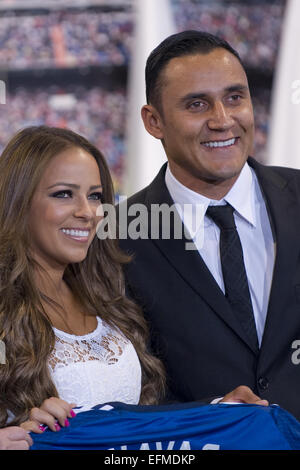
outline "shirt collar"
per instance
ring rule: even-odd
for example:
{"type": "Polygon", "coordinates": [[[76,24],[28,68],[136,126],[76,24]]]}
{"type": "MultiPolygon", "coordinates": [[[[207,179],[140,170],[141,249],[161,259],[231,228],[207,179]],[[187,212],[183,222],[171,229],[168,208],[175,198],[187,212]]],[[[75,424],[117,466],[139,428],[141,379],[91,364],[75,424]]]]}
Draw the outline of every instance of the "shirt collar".
{"type": "Polygon", "coordinates": [[[254,208],[255,202],[254,179],[253,174],[248,164],[246,163],[243,168],[238,178],[233,186],[224,198],[224,200],[232,206],[240,216],[247,220],[250,224],[254,226],[256,225],[255,210],[254,208]]]}
{"type": "Polygon", "coordinates": [[[227,202],[235,209],[238,214],[252,225],[255,226],[256,222],[254,206],[255,202],[254,175],[247,162],[242,169],[240,174],[233,186],[224,198],[220,201],[212,200],[188,188],[179,182],[170,171],[169,164],[167,167],[165,178],[166,185],[175,204],[183,205],[184,204],[198,204],[203,206],[203,218],[209,204],[220,205],[227,202]]]}

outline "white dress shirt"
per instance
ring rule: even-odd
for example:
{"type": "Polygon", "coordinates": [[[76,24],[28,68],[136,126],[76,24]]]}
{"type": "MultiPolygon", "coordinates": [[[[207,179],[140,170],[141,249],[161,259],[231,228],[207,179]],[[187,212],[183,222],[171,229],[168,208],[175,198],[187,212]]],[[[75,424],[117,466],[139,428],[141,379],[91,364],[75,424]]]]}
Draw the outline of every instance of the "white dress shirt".
{"type": "Polygon", "coordinates": [[[220,230],[212,220],[204,215],[208,205],[220,205],[228,203],[235,209],[234,216],[236,225],[240,238],[243,250],[244,260],[252,302],[259,344],[261,343],[267,312],[272,279],[275,255],[275,246],[265,202],[254,171],[246,162],[234,185],[223,199],[218,201],[210,199],[185,187],[174,177],[168,166],[165,177],[167,187],[174,202],[183,209],[183,204],[197,205],[202,208],[202,222],[201,229],[195,233],[195,220],[192,225],[192,218],[184,216],[184,211],[179,211],[183,222],[200,254],[219,286],[224,293],[224,287],[219,250],[219,238],[220,230]]]}

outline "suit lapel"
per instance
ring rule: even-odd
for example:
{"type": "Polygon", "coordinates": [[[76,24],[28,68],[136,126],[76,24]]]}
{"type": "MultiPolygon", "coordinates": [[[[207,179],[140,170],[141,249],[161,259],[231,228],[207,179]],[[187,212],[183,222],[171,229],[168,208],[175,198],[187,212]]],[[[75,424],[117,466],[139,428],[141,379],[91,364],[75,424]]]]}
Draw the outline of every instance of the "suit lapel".
{"type": "MultiPolygon", "coordinates": [[[[180,275],[192,288],[229,327],[252,349],[254,353],[257,353],[256,347],[252,345],[239,320],[232,311],[221,290],[197,250],[186,250],[186,243],[191,241],[185,238],[179,239],[174,238],[174,225],[172,224],[170,230],[170,239],[164,239],[160,237],[156,239],[151,238],[151,228],[149,219],[149,237],[156,245],[163,255],[177,271],[180,275]]],[[[158,176],[148,188],[148,190],[145,202],[148,208],[150,215],[151,204],[166,204],[171,207],[174,203],[166,187],[164,179],[166,166],[165,164],[158,176]]],[[[176,217],[180,218],[177,213],[176,217]]],[[[184,232],[182,226],[182,234],[184,232]]]]}
{"type": "Polygon", "coordinates": [[[289,310],[287,306],[289,302],[294,302],[291,298],[292,287],[295,281],[293,279],[298,261],[299,254],[300,214],[300,208],[297,188],[295,178],[287,179],[276,172],[272,168],[264,167],[251,159],[249,163],[255,169],[266,203],[268,211],[276,245],[275,262],[267,316],[262,343],[262,350],[272,349],[272,354],[264,354],[264,359],[266,362],[274,360],[274,354],[281,354],[282,347],[286,347],[286,341],[288,337],[292,338],[299,323],[298,317],[290,314],[290,318],[287,317],[289,310]],[[285,333],[281,334],[284,328],[285,333]]]}

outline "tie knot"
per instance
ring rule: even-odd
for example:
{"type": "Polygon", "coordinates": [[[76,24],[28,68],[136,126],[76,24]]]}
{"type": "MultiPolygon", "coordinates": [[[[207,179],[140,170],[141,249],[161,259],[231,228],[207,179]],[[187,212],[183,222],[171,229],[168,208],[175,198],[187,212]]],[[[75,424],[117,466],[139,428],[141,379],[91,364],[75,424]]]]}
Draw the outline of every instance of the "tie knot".
{"type": "Polygon", "coordinates": [[[235,229],[236,227],[233,215],[234,210],[232,206],[228,204],[224,205],[218,206],[210,206],[207,208],[206,215],[212,219],[221,230],[224,229],[235,229]]]}

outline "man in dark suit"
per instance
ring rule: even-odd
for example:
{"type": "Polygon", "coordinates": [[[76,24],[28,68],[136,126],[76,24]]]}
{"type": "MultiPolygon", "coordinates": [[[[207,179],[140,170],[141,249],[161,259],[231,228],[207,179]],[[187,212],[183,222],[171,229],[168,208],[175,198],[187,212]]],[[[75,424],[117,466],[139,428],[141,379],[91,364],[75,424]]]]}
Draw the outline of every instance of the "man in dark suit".
{"type": "Polygon", "coordinates": [[[148,215],[143,220],[143,236],[139,238],[130,232],[137,224],[128,223],[128,237],[120,240],[121,247],[134,256],[126,270],[128,291],[142,306],[150,325],[153,348],[165,363],[171,395],[179,401],[202,400],[209,396],[251,403],[261,398],[280,405],[300,419],[300,358],[300,265],[299,261],[300,207],[300,173],[296,170],[263,166],[250,157],[253,151],[254,119],[247,77],[239,56],[226,42],[207,33],[188,31],[168,37],[149,56],[146,68],[146,86],[147,104],[142,109],[142,116],[146,130],[163,144],[168,160],[152,183],[127,201],[132,215],[135,207],[145,207],[148,215]],[[184,205],[203,210],[196,224],[184,211],[184,205]],[[177,204],[167,238],[164,234],[167,210],[177,204]],[[210,206],[222,206],[221,211],[231,212],[225,222],[220,221],[219,212],[210,206]],[[159,206],[162,210],[160,223],[155,225],[153,214],[159,206]],[[184,228],[183,237],[177,235],[178,219],[184,228]]]}

